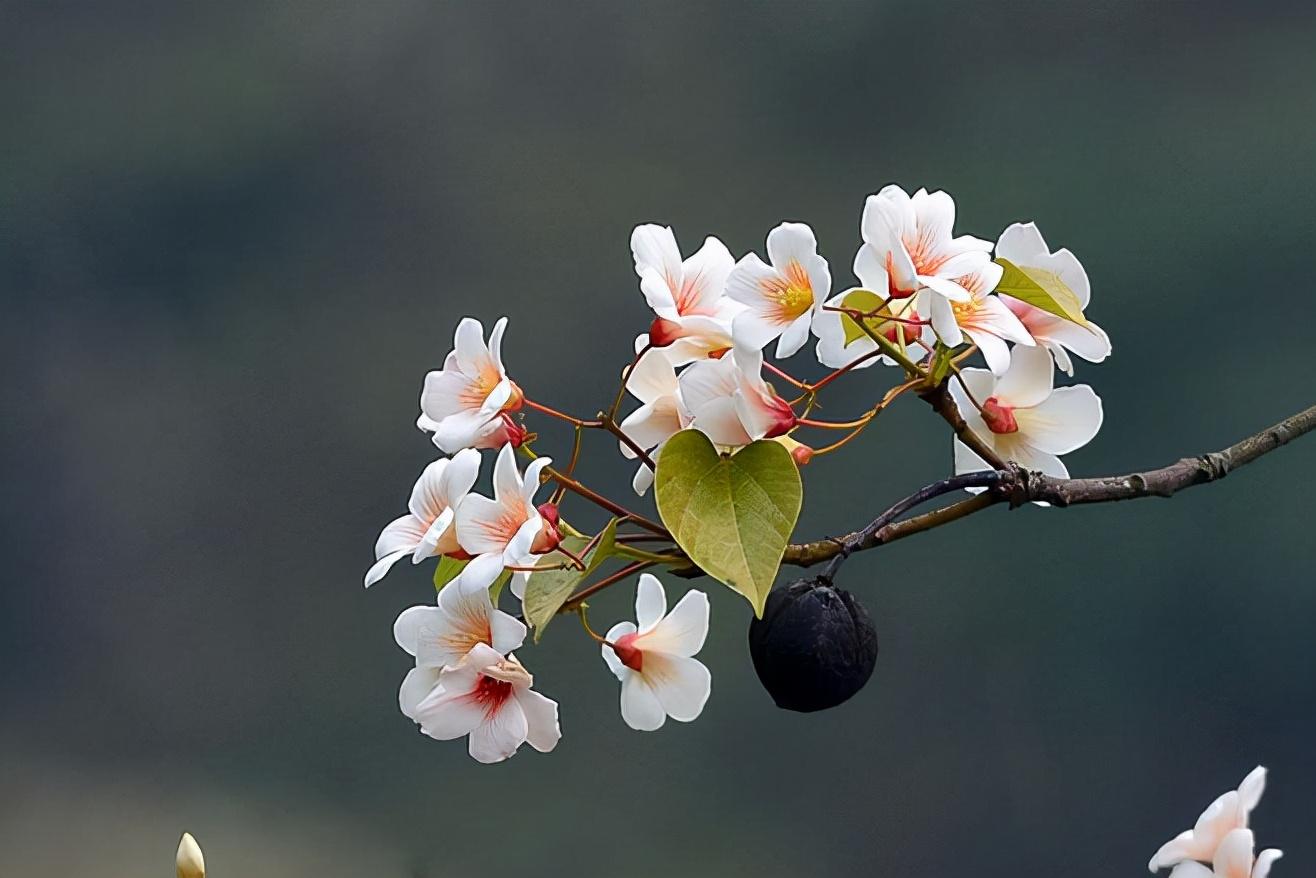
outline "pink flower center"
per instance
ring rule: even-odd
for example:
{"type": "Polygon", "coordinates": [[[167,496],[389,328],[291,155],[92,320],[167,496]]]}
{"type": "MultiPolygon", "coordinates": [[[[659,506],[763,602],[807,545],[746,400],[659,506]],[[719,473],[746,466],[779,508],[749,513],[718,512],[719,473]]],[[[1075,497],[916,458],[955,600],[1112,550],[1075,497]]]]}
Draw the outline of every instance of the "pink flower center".
{"type": "MultiPolygon", "coordinates": [[[[894,344],[909,344],[917,340],[921,334],[921,326],[895,321],[887,321],[882,323],[878,331],[886,338],[894,344]]],[[[921,319],[918,313],[912,309],[899,316],[904,320],[917,321],[921,319]]]]}
{"type": "Polygon", "coordinates": [[[1014,413],[1014,407],[1002,405],[996,397],[989,397],[982,405],[982,416],[985,423],[992,432],[998,434],[1007,434],[1017,432],[1019,428],[1014,413]]]}
{"type": "Polygon", "coordinates": [[[514,692],[512,683],[494,678],[489,676],[481,675],[477,684],[471,695],[472,699],[483,708],[487,717],[495,716],[514,692]]]}
{"type": "Polygon", "coordinates": [[[641,672],[643,661],[643,651],[634,645],[639,636],[638,632],[633,632],[624,635],[612,644],[612,648],[623,665],[637,672],[641,672]]]}

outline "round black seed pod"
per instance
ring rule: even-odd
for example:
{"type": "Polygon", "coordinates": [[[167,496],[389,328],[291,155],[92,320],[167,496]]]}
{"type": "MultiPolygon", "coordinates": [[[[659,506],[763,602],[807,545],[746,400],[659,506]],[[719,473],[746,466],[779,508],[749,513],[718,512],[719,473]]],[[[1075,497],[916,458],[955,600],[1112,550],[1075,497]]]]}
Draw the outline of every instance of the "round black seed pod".
{"type": "Polygon", "coordinates": [[[752,660],[760,681],[779,708],[809,713],[837,706],[856,694],[868,681],[874,669],[878,651],[877,636],[867,610],[848,592],[815,579],[798,580],[769,593],[762,618],[751,621],[748,638],[752,660]]]}

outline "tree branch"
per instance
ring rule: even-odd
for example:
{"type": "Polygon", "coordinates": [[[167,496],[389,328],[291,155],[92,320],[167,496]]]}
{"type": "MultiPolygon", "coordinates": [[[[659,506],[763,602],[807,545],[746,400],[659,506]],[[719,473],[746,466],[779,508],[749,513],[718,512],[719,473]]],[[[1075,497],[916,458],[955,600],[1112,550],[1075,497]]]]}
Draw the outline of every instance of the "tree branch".
{"type": "MultiPolygon", "coordinates": [[[[899,522],[889,520],[946,491],[940,489],[951,479],[932,484],[895,505],[866,528],[841,537],[788,546],[782,563],[807,567],[835,558],[827,576],[853,551],[865,550],[949,523],[999,503],[1008,502],[1011,508],[1034,500],[1060,507],[1152,497],[1169,497],[1184,489],[1218,480],[1316,428],[1316,405],[1221,450],[1183,459],[1158,469],[1113,476],[1090,478],[1056,478],[1005,463],[995,471],[995,484],[977,496],[899,522]]],[[[952,425],[963,422],[943,388],[926,393],[925,398],[952,425]]]]}

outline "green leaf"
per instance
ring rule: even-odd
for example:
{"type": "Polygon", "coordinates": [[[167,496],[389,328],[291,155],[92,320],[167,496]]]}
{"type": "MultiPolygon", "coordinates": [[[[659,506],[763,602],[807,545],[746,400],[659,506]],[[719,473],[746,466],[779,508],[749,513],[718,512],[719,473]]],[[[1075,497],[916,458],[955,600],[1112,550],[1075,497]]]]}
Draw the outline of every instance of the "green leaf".
{"type": "Polygon", "coordinates": [[[758,440],[730,456],[720,455],[704,433],[687,429],[668,440],[658,458],[656,477],[656,501],[662,521],[691,560],[709,574],[747,598],[759,617],[802,506],[802,488],[797,466],[788,451],[778,441],[758,440]]]}
{"type": "Polygon", "coordinates": [[[459,560],[445,555],[440,558],[434,574],[434,584],[437,591],[441,591],[443,587],[457,577],[468,564],[470,560],[459,560]]]}
{"type": "MultiPolygon", "coordinates": [[[[528,576],[523,606],[525,622],[534,629],[535,643],[540,640],[543,630],[554,617],[582,580],[594,572],[614,551],[617,520],[613,519],[602,529],[594,547],[582,559],[585,565],[584,571],[571,567],[560,570],[547,570],[528,576]]],[[[590,540],[584,538],[567,536],[561,542],[571,552],[578,557],[590,540]]],[[[561,552],[552,552],[539,559],[538,566],[570,562],[561,552]]]]}
{"type": "Polygon", "coordinates": [[[1047,312],[1085,327],[1089,325],[1083,313],[1079,298],[1057,273],[1041,268],[1029,266],[1018,266],[1008,260],[999,257],[995,260],[1004,270],[1002,277],[995,290],[1025,302],[1047,312]]]}
{"type": "MultiPolygon", "coordinates": [[[[877,311],[888,303],[874,292],[864,289],[854,289],[845,295],[840,304],[843,307],[867,313],[877,311]]],[[[861,321],[847,314],[841,314],[843,334],[843,347],[848,347],[858,340],[871,338],[861,326],[861,321]]],[[[875,334],[887,333],[891,322],[886,316],[862,317],[862,323],[875,334]]],[[[904,325],[898,335],[907,344],[915,340],[920,333],[918,327],[904,325]]],[[[886,315],[894,313],[887,310],[886,315]]],[[[905,345],[900,345],[903,351],[905,345]]]]}

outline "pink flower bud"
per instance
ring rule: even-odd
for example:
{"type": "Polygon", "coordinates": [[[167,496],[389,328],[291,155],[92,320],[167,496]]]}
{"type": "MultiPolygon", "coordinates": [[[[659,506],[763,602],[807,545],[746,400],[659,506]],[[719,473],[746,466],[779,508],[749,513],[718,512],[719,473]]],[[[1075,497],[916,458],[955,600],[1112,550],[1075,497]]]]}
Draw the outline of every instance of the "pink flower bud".
{"type": "Polygon", "coordinates": [[[993,433],[1002,434],[1016,433],[1019,429],[1012,407],[1003,405],[994,397],[990,397],[982,405],[982,417],[987,426],[993,433]]]}

